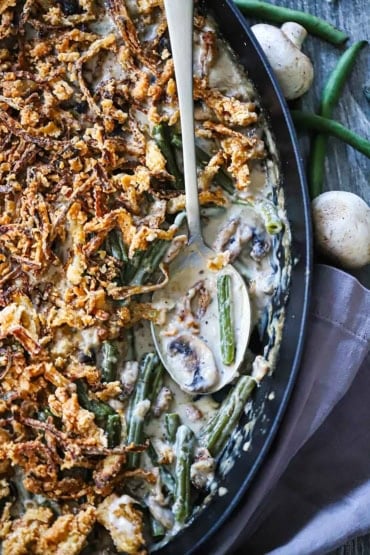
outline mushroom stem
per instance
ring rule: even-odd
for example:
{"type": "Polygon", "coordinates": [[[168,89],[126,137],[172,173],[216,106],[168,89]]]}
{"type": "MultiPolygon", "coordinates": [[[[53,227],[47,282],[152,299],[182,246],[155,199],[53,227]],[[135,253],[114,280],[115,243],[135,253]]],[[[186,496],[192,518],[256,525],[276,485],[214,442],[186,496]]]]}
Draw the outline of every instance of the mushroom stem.
{"type": "Polygon", "coordinates": [[[293,22],[286,22],[281,26],[281,30],[294,45],[300,50],[304,41],[307,36],[307,32],[305,28],[301,25],[297,23],[293,22]]]}

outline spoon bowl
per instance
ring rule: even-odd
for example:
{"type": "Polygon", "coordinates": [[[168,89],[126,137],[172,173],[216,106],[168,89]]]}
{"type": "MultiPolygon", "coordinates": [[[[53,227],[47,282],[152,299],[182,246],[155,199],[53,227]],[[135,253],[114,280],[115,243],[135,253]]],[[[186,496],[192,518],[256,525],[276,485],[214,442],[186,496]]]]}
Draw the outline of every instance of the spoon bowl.
{"type": "Polygon", "coordinates": [[[218,271],[210,269],[209,264],[215,256],[214,252],[203,244],[195,242],[186,246],[182,253],[173,262],[170,267],[171,279],[165,287],[156,291],[153,297],[153,304],[166,310],[166,323],[160,326],[152,324],[152,333],[157,351],[165,367],[171,376],[186,393],[193,395],[212,393],[218,391],[235,378],[243,361],[249,338],[251,315],[249,299],[244,280],[230,263],[218,271]],[[233,360],[230,364],[223,363],[221,345],[223,340],[220,322],[219,305],[217,295],[217,283],[221,276],[230,276],[231,310],[232,327],[235,339],[235,352],[233,360]]]}
{"type": "Polygon", "coordinates": [[[152,324],[152,333],[156,348],[164,366],[181,389],[193,395],[212,393],[222,388],[236,377],[243,360],[248,342],[251,318],[248,292],[244,280],[232,265],[211,264],[216,254],[204,244],[201,231],[195,148],[192,45],[193,41],[193,0],[164,0],[175,71],[181,122],[187,221],[189,232],[188,245],[181,251],[170,265],[170,279],[166,286],[156,291],[153,297],[154,304],[166,309],[166,322],[162,325],[152,324]],[[227,292],[220,293],[220,279],[227,275],[224,288],[227,292]],[[227,348],[228,356],[224,356],[227,348]]]}

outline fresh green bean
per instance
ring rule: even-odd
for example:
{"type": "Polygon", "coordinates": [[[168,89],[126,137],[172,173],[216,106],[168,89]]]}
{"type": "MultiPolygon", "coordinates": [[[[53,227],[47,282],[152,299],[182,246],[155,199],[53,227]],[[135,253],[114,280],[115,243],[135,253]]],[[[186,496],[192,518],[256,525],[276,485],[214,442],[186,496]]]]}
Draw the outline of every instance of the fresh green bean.
{"type": "Polygon", "coordinates": [[[243,375],[239,378],[237,383],[230,391],[221,404],[217,412],[209,421],[201,431],[199,437],[200,443],[208,449],[212,456],[218,455],[234,429],[244,409],[246,402],[255,388],[256,382],[252,377],[243,375]]]}
{"type": "Polygon", "coordinates": [[[336,46],[340,46],[348,40],[348,36],[342,31],[337,29],[329,23],[309,13],[280,6],[273,5],[266,2],[255,0],[234,0],[236,4],[245,14],[253,16],[276,23],[283,23],[289,21],[293,21],[300,24],[305,27],[310,34],[315,35],[336,46]]]}
{"type": "Polygon", "coordinates": [[[232,315],[232,304],[231,281],[231,276],[226,274],[218,276],[217,283],[217,293],[219,318],[220,336],[220,344],[221,348],[222,362],[226,365],[232,364],[235,358],[235,342],[234,329],[232,315]]]}
{"type": "Polygon", "coordinates": [[[177,429],[175,451],[176,455],[175,472],[175,479],[176,483],[175,488],[175,501],[173,507],[173,511],[176,522],[183,524],[190,515],[191,510],[190,505],[190,489],[191,485],[190,474],[191,460],[193,451],[194,437],[193,433],[186,425],[182,425],[177,429]]]}
{"type": "Polygon", "coordinates": [[[262,216],[263,217],[266,230],[270,235],[275,235],[281,232],[283,225],[277,211],[277,207],[271,202],[266,200],[259,204],[259,209],[262,216]]]}
{"type": "MultiPolygon", "coordinates": [[[[359,41],[354,44],[343,53],[336,66],[330,75],[328,80],[323,90],[319,114],[321,117],[331,118],[334,109],[338,102],[345,84],[353,67],[359,53],[367,43],[366,41],[359,41]]],[[[311,151],[309,173],[309,183],[311,198],[314,198],[322,192],[325,172],[325,164],[327,141],[327,136],[319,134],[314,138],[311,151]]]]}
{"type": "Polygon", "coordinates": [[[167,413],[165,416],[165,427],[168,440],[173,444],[176,438],[176,434],[177,430],[181,423],[180,416],[176,413],[167,413]]]}
{"type": "Polygon", "coordinates": [[[292,113],[293,120],[297,126],[310,130],[331,135],[345,142],[369,158],[370,158],[370,141],[351,131],[336,121],[306,112],[294,110],[290,113],[292,113]]]}
{"type": "Polygon", "coordinates": [[[363,40],[355,43],[343,53],[331,74],[324,88],[322,95],[320,111],[322,116],[327,117],[331,117],[331,113],[333,109],[337,104],[352,69],[360,52],[368,43],[363,40]]]}
{"type": "MultiPolygon", "coordinates": [[[[139,444],[143,442],[144,430],[144,422],[146,414],[145,407],[141,404],[146,401],[152,402],[154,397],[153,385],[158,383],[159,377],[163,375],[163,367],[155,353],[147,353],[141,360],[139,370],[139,375],[130,403],[127,416],[127,440],[128,444],[139,444]]],[[[128,467],[133,468],[138,467],[140,460],[140,453],[130,453],[128,457],[128,467]]]]}
{"type": "Polygon", "coordinates": [[[103,428],[107,435],[108,443],[108,447],[112,448],[119,444],[121,436],[121,420],[119,415],[106,403],[89,398],[87,386],[83,380],[80,379],[76,381],[77,392],[79,403],[83,408],[91,412],[95,415],[95,419],[96,423],[99,427],[103,428]]]}
{"type": "Polygon", "coordinates": [[[117,379],[117,369],[119,358],[119,352],[117,344],[115,341],[104,341],[102,345],[101,377],[103,382],[109,382],[113,381],[117,379]]]}
{"type": "Polygon", "coordinates": [[[183,177],[178,167],[175,155],[172,148],[171,142],[170,131],[168,126],[164,124],[159,124],[153,127],[152,135],[157,145],[161,151],[166,160],[167,168],[170,174],[174,176],[175,180],[175,189],[184,189],[184,184],[183,177]]]}

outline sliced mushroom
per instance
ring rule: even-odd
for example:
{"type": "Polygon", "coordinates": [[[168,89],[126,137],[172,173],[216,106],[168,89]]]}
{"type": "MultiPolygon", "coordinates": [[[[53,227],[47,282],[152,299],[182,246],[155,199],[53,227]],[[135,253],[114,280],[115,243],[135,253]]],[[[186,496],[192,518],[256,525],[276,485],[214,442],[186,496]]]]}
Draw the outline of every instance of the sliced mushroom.
{"type": "Polygon", "coordinates": [[[220,376],[212,352],[203,340],[198,337],[187,334],[183,334],[173,339],[168,345],[167,349],[171,365],[171,372],[174,376],[176,381],[182,384],[181,388],[191,394],[208,392],[211,389],[218,383],[220,376]]]}

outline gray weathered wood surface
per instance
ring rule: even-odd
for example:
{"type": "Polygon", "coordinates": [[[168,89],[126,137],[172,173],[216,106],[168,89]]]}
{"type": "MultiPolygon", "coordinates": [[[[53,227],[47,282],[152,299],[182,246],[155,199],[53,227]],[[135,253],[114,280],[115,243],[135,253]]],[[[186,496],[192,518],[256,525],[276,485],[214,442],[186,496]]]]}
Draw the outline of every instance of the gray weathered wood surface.
{"type": "MultiPolygon", "coordinates": [[[[331,2],[327,0],[269,0],[273,3],[310,12],[325,19],[347,32],[350,38],[348,42],[349,45],[358,40],[367,39],[370,43],[370,0],[335,0],[331,2]]],[[[329,142],[326,170],[325,190],[344,190],[353,192],[359,195],[370,205],[370,160],[332,137],[329,142]]],[[[366,83],[370,86],[370,46],[367,46],[362,52],[344,90],[341,100],[334,114],[336,119],[370,140],[370,102],[366,100],[362,90],[366,83]]],[[[318,109],[321,91],[330,72],[334,67],[341,53],[341,49],[336,48],[315,37],[308,37],[303,49],[311,58],[315,66],[315,79],[313,87],[301,101],[302,108],[313,111],[318,109]]],[[[361,538],[356,538],[330,555],[370,555],[370,535],[361,538]]],[[[370,266],[354,273],[366,286],[370,288],[370,266]]],[[[306,137],[301,139],[302,148],[307,160],[309,141],[306,137]]]]}
{"type": "MultiPolygon", "coordinates": [[[[321,17],[347,32],[350,38],[347,44],[364,39],[370,41],[370,0],[334,0],[330,2],[326,0],[269,0],[275,4],[309,12],[321,17]]],[[[342,190],[351,191],[361,196],[370,205],[370,160],[350,147],[334,138],[330,138],[328,148],[325,190],[342,190]]],[[[370,103],[363,94],[363,88],[365,84],[370,85],[370,46],[367,46],[361,53],[343,93],[341,100],[334,113],[334,117],[343,124],[370,140],[370,103]]],[[[304,44],[303,50],[313,61],[315,68],[315,78],[313,88],[302,98],[301,105],[303,109],[313,111],[318,109],[322,88],[329,74],[334,67],[341,53],[342,49],[335,47],[315,37],[309,37],[304,44]]],[[[370,288],[370,266],[354,273],[366,286],[370,288]]],[[[301,142],[304,153],[308,154],[309,140],[302,137],[301,142]]]]}

